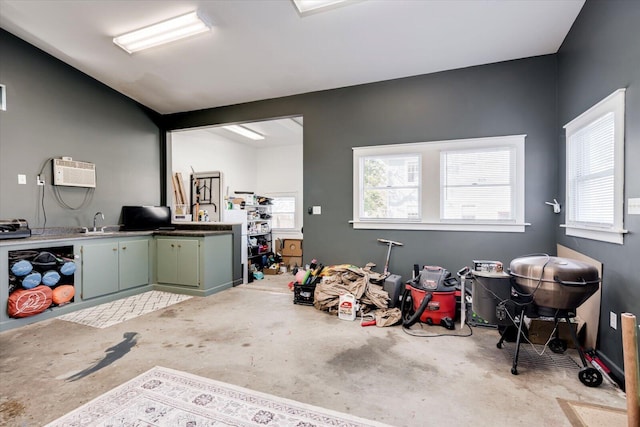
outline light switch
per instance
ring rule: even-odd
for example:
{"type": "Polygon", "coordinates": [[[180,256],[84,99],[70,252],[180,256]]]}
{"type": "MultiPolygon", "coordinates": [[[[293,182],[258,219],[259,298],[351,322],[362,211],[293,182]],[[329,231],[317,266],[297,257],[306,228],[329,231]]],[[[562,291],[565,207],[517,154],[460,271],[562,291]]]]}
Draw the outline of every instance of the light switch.
{"type": "Polygon", "coordinates": [[[312,209],[312,214],[315,215],[321,215],[321,206],[313,206],[312,209]]]}
{"type": "Polygon", "coordinates": [[[627,207],[628,205],[628,214],[631,215],[639,215],[640,213],[640,198],[630,198],[629,197],[627,207]]]}
{"type": "Polygon", "coordinates": [[[26,175],[22,174],[18,174],[18,184],[24,185],[25,183],[26,185],[26,175]]]}

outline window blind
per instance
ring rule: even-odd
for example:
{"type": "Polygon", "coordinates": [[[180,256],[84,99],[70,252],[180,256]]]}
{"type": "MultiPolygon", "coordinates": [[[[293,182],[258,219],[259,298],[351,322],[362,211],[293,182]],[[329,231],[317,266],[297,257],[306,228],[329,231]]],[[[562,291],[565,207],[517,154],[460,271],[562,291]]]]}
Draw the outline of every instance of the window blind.
{"type": "Polygon", "coordinates": [[[608,113],[568,136],[568,181],[569,185],[568,194],[568,223],[591,225],[601,227],[612,227],[614,223],[614,167],[615,161],[614,150],[615,146],[614,131],[614,113],[608,113]]]}
{"type": "Polygon", "coordinates": [[[441,183],[441,220],[510,221],[515,220],[515,200],[514,196],[515,174],[515,151],[511,146],[486,149],[454,150],[441,151],[440,159],[441,183]]]}

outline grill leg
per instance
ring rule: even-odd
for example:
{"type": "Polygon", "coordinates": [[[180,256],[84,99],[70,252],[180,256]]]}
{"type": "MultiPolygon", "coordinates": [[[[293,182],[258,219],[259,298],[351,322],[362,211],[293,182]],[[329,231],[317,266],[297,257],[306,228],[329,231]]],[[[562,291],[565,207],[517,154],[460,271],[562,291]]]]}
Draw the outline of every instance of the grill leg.
{"type": "Polygon", "coordinates": [[[512,375],[518,375],[517,366],[519,356],[520,346],[522,334],[522,326],[524,322],[524,307],[521,307],[519,316],[518,333],[516,341],[516,349],[511,370],[512,375]]]}
{"type": "Polygon", "coordinates": [[[573,342],[576,349],[577,349],[583,365],[584,367],[588,367],[587,361],[585,357],[582,349],[579,343],[576,332],[571,325],[569,314],[567,313],[564,318],[569,328],[572,339],[573,342]]]}

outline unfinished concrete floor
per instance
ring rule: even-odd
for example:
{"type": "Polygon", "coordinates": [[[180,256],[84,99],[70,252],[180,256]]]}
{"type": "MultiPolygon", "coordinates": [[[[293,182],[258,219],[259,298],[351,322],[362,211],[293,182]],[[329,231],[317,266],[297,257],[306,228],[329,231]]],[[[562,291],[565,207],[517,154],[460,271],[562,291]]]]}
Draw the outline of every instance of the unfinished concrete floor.
{"type": "MultiPolygon", "coordinates": [[[[361,327],[358,321],[349,322],[307,306],[294,305],[286,284],[292,276],[287,275],[237,287],[205,298],[197,297],[104,329],[99,329],[57,319],[50,320],[0,333],[0,426],[41,426],[157,365],[175,369],[396,426],[571,426],[556,400],[560,398],[625,408],[624,396],[606,382],[596,389],[580,384],[577,367],[552,368],[520,365],[520,376],[510,374],[512,343],[501,349],[496,348],[498,333],[492,329],[474,328],[472,337],[417,338],[404,333],[401,327],[361,327]],[[108,349],[111,364],[101,363],[108,349]]],[[[447,332],[442,327],[430,327],[431,332],[447,332]]]]}

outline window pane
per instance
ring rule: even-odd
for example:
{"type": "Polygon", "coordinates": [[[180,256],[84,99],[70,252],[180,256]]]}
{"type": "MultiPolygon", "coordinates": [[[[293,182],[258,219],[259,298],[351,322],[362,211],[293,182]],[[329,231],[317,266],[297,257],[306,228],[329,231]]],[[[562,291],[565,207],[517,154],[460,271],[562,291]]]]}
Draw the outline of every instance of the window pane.
{"type": "Polygon", "coordinates": [[[398,219],[418,219],[419,193],[417,189],[370,189],[364,191],[364,210],[361,215],[362,218],[371,219],[375,218],[398,219]]]}
{"type": "Polygon", "coordinates": [[[443,218],[448,219],[475,220],[511,220],[513,217],[511,202],[511,188],[508,186],[498,186],[494,187],[471,187],[465,188],[459,187],[445,188],[445,201],[443,207],[443,218]]]}
{"type": "Polygon", "coordinates": [[[295,228],[295,214],[291,213],[277,213],[272,216],[272,228],[281,229],[295,228]]]}
{"type": "Polygon", "coordinates": [[[376,156],[362,158],[361,166],[361,188],[360,219],[419,219],[420,183],[420,156],[415,154],[406,155],[376,156]]]}
{"type": "Polygon", "coordinates": [[[295,214],[296,198],[293,196],[274,196],[272,202],[271,214],[272,216],[272,228],[279,229],[291,229],[296,228],[295,221],[295,214]]]}
{"type": "Polygon", "coordinates": [[[513,194],[513,189],[515,178],[515,159],[514,150],[510,148],[493,148],[495,149],[446,151],[441,151],[441,219],[448,220],[461,220],[510,221],[515,218],[515,198],[513,194]]]}
{"type": "Polygon", "coordinates": [[[613,194],[614,182],[613,175],[604,177],[583,182],[579,182],[576,188],[578,196],[578,205],[581,208],[576,211],[576,221],[588,223],[613,224],[614,214],[614,199],[613,194]]]}

